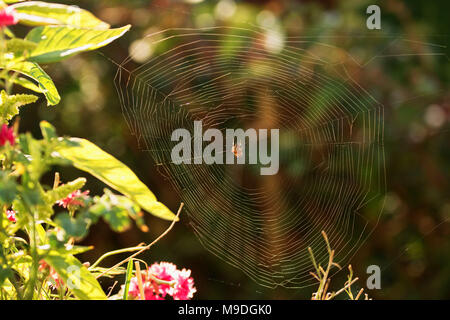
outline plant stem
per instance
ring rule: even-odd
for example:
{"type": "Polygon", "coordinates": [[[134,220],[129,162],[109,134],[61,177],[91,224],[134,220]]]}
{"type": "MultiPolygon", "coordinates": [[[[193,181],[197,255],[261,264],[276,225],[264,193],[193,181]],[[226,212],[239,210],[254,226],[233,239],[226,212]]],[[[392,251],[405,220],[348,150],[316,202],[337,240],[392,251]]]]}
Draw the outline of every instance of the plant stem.
{"type": "MultiPolygon", "coordinates": [[[[169,233],[169,232],[173,227],[176,222],[177,219],[174,219],[168,228],[159,236],[151,243],[149,245],[145,246],[141,249],[126,259],[118,263],[112,267],[108,269],[101,274],[96,277],[97,280],[99,278],[111,270],[127,262],[131,259],[132,259],[144,251],[148,250],[156,243],[169,233]]],[[[181,203],[176,215],[176,218],[178,218],[185,203],[181,203]]]]}
{"type": "Polygon", "coordinates": [[[137,247],[132,247],[115,250],[108,252],[102,255],[93,265],[89,267],[89,270],[91,270],[97,266],[101,261],[110,256],[123,253],[137,251],[142,249],[146,247],[144,246],[135,246],[137,247]]]}

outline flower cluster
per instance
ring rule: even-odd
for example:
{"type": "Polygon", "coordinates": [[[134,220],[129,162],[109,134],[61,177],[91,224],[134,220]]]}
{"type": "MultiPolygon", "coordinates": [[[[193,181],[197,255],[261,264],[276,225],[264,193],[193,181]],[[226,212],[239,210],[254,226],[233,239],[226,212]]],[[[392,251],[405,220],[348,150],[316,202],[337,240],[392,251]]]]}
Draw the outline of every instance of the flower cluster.
{"type": "Polygon", "coordinates": [[[6,124],[3,124],[0,130],[0,146],[4,146],[8,141],[10,145],[14,145],[15,143],[15,137],[13,128],[9,128],[6,124]]]}
{"type": "Polygon", "coordinates": [[[57,201],[58,202],[55,203],[64,208],[66,208],[69,206],[84,206],[84,202],[82,200],[86,199],[88,197],[89,191],[89,190],[82,192],[79,190],[75,190],[77,191],[74,191],[65,198],[57,201]]]}
{"type": "Polygon", "coordinates": [[[16,24],[18,23],[18,19],[16,15],[16,13],[14,9],[10,7],[6,7],[6,8],[0,10],[0,27],[2,27],[16,24]]]}
{"type": "MultiPolygon", "coordinates": [[[[145,300],[164,300],[167,296],[171,296],[175,300],[187,300],[191,299],[196,291],[193,278],[191,276],[191,270],[181,269],[183,270],[178,270],[174,264],[166,262],[162,262],[160,263],[155,263],[146,270],[142,272],[142,286],[145,300]]],[[[136,299],[141,299],[138,277],[133,277],[131,280],[128,295],[136,299]]]]}
{"type": "Polygon", "coordinates": [[[42,259],[39,263],[39,268],[37,269],[41,272],[49,272],[48,280],[48,284],[50,287],[54,289],[58,289],[64,282],[55,270],[43,260],[42,259]]]}
{"type": "Polygon", "coordinates": [[[6,215],[9,221],[14,222],[15,224],[16,220],[16,212],[13,210],[6,210],[6,215]]]}

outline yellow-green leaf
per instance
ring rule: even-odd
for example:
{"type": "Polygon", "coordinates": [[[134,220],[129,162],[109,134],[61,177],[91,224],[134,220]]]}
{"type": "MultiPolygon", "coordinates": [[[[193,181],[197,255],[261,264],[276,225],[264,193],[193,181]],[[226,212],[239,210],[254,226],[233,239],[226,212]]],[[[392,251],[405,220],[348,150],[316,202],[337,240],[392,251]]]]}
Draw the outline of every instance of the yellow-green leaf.
{"type": "Polygon", "coordinates": [[[85,300],[105,300],[107,298],[100,285],[93,275],[89,272],[87,268],[81,264],[81,262],[72,255],[61,251],[62,250],[50,250],[44,257],[44,259],[49,265],[53,267],[69,289],[78,299],[85,300]]]}
{"type": "Polygon", "coordinates": [[[8,121],[13,117],[19,113],[19,107],[29,104],[33,103],[39,98],[33,95],[24,94],[8,95],[3,89],[0,93],[0,123],[4,123],[8,121]]]}
{"type": "Polygon", "coordinates": [[[163,204],[158,202],[154,194],[149,190],[145,184],[140,181],[133,171],[121,162],[92,143],[84,139],[78,138],[74,138],[66,139],[60,138],[60,142],[56,148],[56,150],[61,157],[71,161],[74,166],[91,174],[112,188],[127,196],[139,205],[143,209],[160,218],[167,220],[173,220],[178,218],[163,204]]]}
{"type": "Polygon", "coordinates": [[[6,79],[7,77],[8,81],[21,86],[27,89],[31,90],[35,92],[42,93],[42,89],[33,82],[30,80],[29,80],[26,78],[18,76],[16,77],[10,77],[7,75],[0,75],[1,80],[2,79],[6,79]]]}
{"type": "Polygon", "coordinates": [[[40,63],[47,63],[56,62],[84,51],[90,51],[105,46],[121,36],[129,30],[130,25],[121,28],[102,30],[56,26],[37,27],[31,30],[27,35],[25,39],[37,44],[36,48],[30,53],[29,60],[40,63]]]}
{"type": "Polygon", "coordinates": [[[97,18],[90,12],[79,8],[78,6],[73,5],[55,4],[38,1],[26,1],[28,2],[18,3],[11,6],[16,10],[20,24],[21,23],[32,26],[49,25],[67,25],[76,27],[80,27],[102,29],[108,29],[110,25],[97,18]]]}
{"type": "Polygon", "coordinates": [[[55,105],[59,103],[61,99],[57,90],[52,80],[38,64],[31,62],[21,62],[13,64],[10,68],[12,70],[18,72],[31,78],[37,82],[40,89],[41,89],[47,100],[48,105],[55,105]]]}

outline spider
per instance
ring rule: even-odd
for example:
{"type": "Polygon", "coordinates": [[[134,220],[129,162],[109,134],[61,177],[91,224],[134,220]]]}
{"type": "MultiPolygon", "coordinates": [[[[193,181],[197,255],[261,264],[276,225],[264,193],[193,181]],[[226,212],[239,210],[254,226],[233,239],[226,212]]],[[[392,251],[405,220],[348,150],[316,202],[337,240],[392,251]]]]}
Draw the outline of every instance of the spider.
{"type": "Polygon", "coordinates": [[[232,146],[231,152],[236,156],[234,157],[238,158],[242,156],[242,146],[240,142],[236,143],[232,146]]]}

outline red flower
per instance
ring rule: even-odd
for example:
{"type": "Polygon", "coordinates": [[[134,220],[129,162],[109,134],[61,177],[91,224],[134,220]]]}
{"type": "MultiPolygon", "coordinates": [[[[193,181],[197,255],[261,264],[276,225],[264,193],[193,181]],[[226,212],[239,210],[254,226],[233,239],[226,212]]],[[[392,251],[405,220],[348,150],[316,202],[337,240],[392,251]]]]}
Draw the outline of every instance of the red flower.
{"type": "Polygon", "coordinates": [[[40,260],[38,270],[41,272],[49,272],[49,279],[47,282],[50,287],[54,289],[58,289],[64,283],[63,281],[55,270],[43,260],[40,260]]]}
{"type": "Polygon", "coordinates": [[[175,278],[176,282],[174,288],[173,298],[176,300],[187,300],[191,299],[196,291],[196,289],[194,286],[194,281],[192,277],[190,277],[191,271],[191,270],[182,269],[180,272],[179,270],[175,276],[175,278]]]}
{"type": "Polygon", "coordinates": [[[13,128],[9,128],[6,124],[3,124],[0,130],[0,146],[4,146],[8,141],[10,144],[10,145],[14,145],[15,143],[15,139],[14,132],[13,128]]]}
{"type": "Polygon", "coordinates": [[[18,23],[18,19],[16,15],[16,13],[14,9],[10,7],[6,7],[5,9],[1,9],[0,12],[0,27],[2,27],[16,24],[18,23]]]}
{"type": "Polygon", "coordinates": [[[15,223],[16,221],[16,212],[13,210],[8,210],[6,211],[6,215],[8,219],[8,220],[15,223]]]}
{"type": "MultiPolygon", "coordinates": [[[[191,299],[196,291],[193,278],[190,277],[191,271],[186,269],[178,270],[174,264],[166,262],[159,263],[155,263],[147,270],[142,272],[142,284],[145,300],[162,300],[169,296],[170,296],[175,300],[186,300],[191,299]]],[[[139,285],[137,277],[133,277],[130,282],[129,295],[134,298],[141,299],[140,294],[139,285]]]]}
{"type": "Polygon", "coordinates": [[[89,190],[82,192],[80,190],[76,190],[70,194],[65,198],[57,201],[56,203],[60,206],[66,208],[69,206],[84,206],[84,202],[81,200],[84,199],[88,196],[89,192],[89,190]]]}

